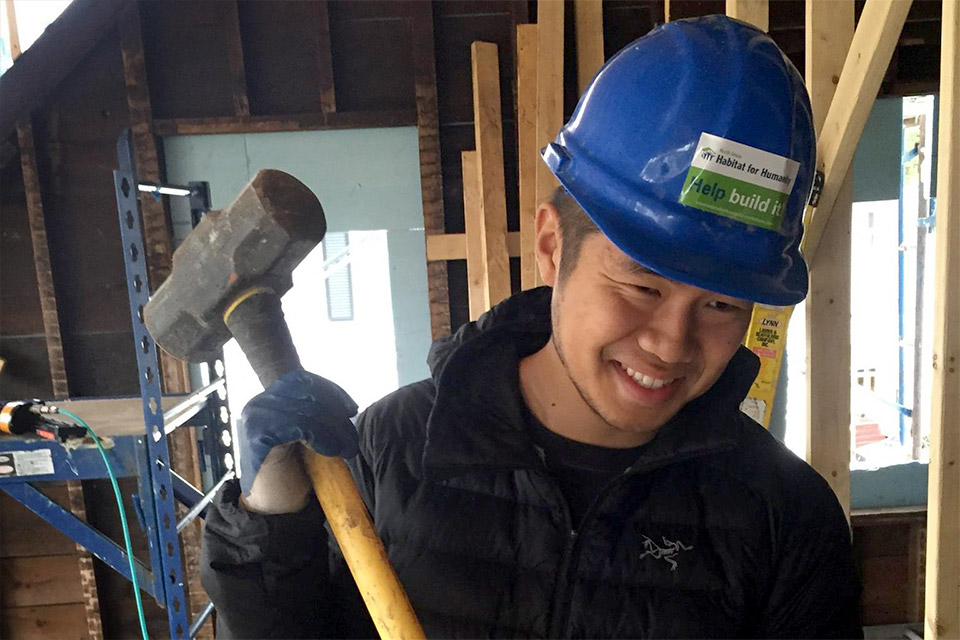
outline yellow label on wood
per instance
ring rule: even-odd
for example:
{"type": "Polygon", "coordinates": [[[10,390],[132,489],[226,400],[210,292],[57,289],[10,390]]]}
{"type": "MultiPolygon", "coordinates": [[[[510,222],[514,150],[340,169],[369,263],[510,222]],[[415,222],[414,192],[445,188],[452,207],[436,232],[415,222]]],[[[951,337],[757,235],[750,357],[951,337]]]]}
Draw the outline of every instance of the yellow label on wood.
{"type": "Polygon", "coordinates": [[[761,366],[758,376],[752,385],[747,397],[741,405],[741,410],[768,429],[786,343],[787,327],[794,307],[777,307],[755,304],[749,329],[745,341],[745,346],[750,349],[760,358],[761,366]]]}

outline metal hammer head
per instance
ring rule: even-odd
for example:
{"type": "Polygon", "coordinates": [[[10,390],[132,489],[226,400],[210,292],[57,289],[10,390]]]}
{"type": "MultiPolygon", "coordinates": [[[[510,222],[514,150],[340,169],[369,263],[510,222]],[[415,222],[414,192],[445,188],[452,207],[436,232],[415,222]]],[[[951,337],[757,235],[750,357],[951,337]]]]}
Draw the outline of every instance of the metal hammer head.
{"type": "Polygon", "coordinates": [[[281,297],[292,285],[291,272],[322,239],[326,230],[326,220],[319,200],[304,184],[288,174],[275,170],[261,170],[226,209],[212,212],[205,216],[174,253],[171,274],[153,296],[143,311],[146,325],[157,344],[176,357],[187,360],[212,359],[231,336],[223,320],[224,311],[243,293],[254,287],[266,287],[281,297]]]}

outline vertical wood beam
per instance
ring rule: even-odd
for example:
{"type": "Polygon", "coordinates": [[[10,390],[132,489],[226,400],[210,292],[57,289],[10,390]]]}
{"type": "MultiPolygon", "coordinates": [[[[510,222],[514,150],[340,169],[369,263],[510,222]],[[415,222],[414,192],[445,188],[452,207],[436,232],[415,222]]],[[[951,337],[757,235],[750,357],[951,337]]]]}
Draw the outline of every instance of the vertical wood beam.
{"type": "Polygon", "coordinates": [[[329,0],[321,0],[317,5],[319,13],[319,43],[318,64],[319,76],[318,80],[321,96],[321,111],[325,114],[336,112],[335,88],[332,59],[332,50],[329,20],[329,0]]]}
{"type": "Polygon", "coordinates": [[[473,42],[471,46],[473,90],[474,123],[479,183],[482,257],[486,280],[485,302],[488,309],[511,295],[509,260],[506,244],[506,202],[503,157],[503,142],[498,50],[495,44],[483,42],[473,42]]]}
{"type": "MultiPolygon", "coordinates": [[[[769,31],[769,0],[726,0],[726,16],[734,18],[753,25],[765,32],[769,31]]],[[[817,1],[815,0],[808,0],[808,4],[817,1]]]]}
{"type": "MultiPolygon", "coordinates": [[[[537,150],[541,149],[554,140],[563,123],[563,74],[564,40],[564,4],[562,0],[538,0],[537,119],[537,150]]],[[[558,183],[546,164],[537,159],[537,180],[536,193],[537,205],[550,200],[553,192],[558,183]]]]}
{"type": "Polygon", "coordinates": [[[925,639],[960,638],[960,511],[957,507],[960,496],[960,414],[960,2],[948,0],[943,2],[942,21],[936,229],[936,263],[933,335],[933,392],[931,415],[926,580],[925,639]]]}
{"type": "Polygon", "coordinates": [[[601,0],[574,0],[577,63],[578,93],[582,94],[594,76],[604,64],[603,15],[601,0]]]}
{"type": "MultiPolygon", "coordinates": [[[[810,288],[806,303],[807,359],[807,461],[828,481],[849,520],[850,500],[850,284],[852,193],[852,175],[847,175],[838,193],[828,234],[824,238],[821,255],[816,263],[810,265],[810,288]]],[[[839,0],[829,3],[808,0],[806,4],[806,82],[810,91],[816,130],[820,133],[832,101],[845,96],[834,97],[837,87],[834,81],[840,74],[854,35],[854,0],[839,0]]]]}
{"type": "Polygon", "coordinates": [[[537,133],[537,24],[519,24],[516,32],[517,48],[517,90],[518,170],[519,196],[521,289],[530,289],[537,286],[538,269],[535,251],[535,219],[538,202],[536,196],[536,178],[538,159],[537,133]]]}
{"type": "MultiPolygon", "coordinates": [[[[425,231],[427,235],[445,233],[436,72],[434,42],[434,24],[431,2],[413,1],[410,5],[411,40],[419,148],[421,187],[425,231]]],[[[447,268],[446,262],[427,261],[428,289],[432,335],[434,339],[450,334],[451,328],[447,268]]]]}
{"type": "MultiPolygon", "coordinates": [[[[34,137],[31,122],[18,123],[17,130],[33,255],[53,394],[55,398],[69,398],[69,387],[66,373],[57,303],[51,266],[34,137]]],[[[92,557],[82,545],[76,544],[78,569],[81,581],[87,635],[90,640],[102,640],[103,632],[99,600],[92,557]]],[[[70,512],[82,520],[86,521],[86,511],[80,481],[67,482],[70,512]]],[[[15,9],[12,0],[7,0],[8,32],[13,61],[21,54],[15,9]]]]}
{"type": "Polygon", "coordinates": [[[4,0],[5,9],[7,17],[8,33],[12,59],[16,60],[21,53],[21,51],[15,9],[13,0],[4,0]]]}
{"type": "MultiPolygon", "coordinates": [[[[870,0],[865,5],[841,71],[830,76],[836,86],[836,99],[830,102],[818,143],[818,169],[824,173],[824,183],[817,209],[808,206],[805,218],[805,233],[801,249],[808,262],[813,262],[836,198],[851,164],[856,148],[910,8],[912,0],[870,0]]],[[[832,3],[811,2],[832,7],[832,3]]]]}
{"type": "MultiPolygon", "coordinates": [[[[129,113],[132,143],[137,176],[140,180],[158,182],[162,179],[156,140],[152,131],[152,111],[144,57],[140,16],[137,2],[130,2],[121,12],[118,22],[121,40],[121,50],[129,113]]],[[[140,203],[148,279],[151,290],[155,291],[169,275],[172,265],[173,244],[166,208],[163,203],[146,194],[140,194],[140,203]]],[[[196,616],[206,604],[199,574],[201,522],[197,519],[182,531],[181,540],[184,569],[184,584],[191,614],[196,616]]],[[[190,427],[180,427],[168,438],[171,467],[197,487],[203,485],[198,463],[199,457],[194,429],[190,427]]],[[[187,393],[190,389],[188,364],[159,349],[163,386],[165,393],[187,393]]],[[[207,621],[198,633],[197,638],[213,638],[212,622],[207,621]]]]}
{"type": "Polygon", "coordinates": [[[483,268],[483,221],[481,216],[477,151],[463,151],[461,156],[465,226],[466,254],[468,286],[469,317],[472,322],[477,319],[489,308],[488,297],[487,271],[483,268]]]}
{"type": "Polygon", "coordinates": [[[242,40],[239,17],[238,0],[233,1],[225,3],[227,16],[228,36],[227,49],[229,70],[231,74],[231,83],[235,116],[239,117],[250,116],[250,111],[242,44],[242,40]]]}

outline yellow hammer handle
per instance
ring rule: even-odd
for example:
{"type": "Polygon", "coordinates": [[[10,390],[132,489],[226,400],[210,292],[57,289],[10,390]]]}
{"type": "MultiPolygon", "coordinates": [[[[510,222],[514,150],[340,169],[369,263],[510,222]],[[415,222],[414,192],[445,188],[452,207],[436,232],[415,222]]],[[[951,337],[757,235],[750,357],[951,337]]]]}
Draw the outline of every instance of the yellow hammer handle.
{"type": "Polygon", "coordinates": [[[383,640],[420,640],[426,637],[406,594],[394,570],[345,462],[340,458],[322,456],[303,446],[303,458],[316,495],[378,631],[383,640]]]}

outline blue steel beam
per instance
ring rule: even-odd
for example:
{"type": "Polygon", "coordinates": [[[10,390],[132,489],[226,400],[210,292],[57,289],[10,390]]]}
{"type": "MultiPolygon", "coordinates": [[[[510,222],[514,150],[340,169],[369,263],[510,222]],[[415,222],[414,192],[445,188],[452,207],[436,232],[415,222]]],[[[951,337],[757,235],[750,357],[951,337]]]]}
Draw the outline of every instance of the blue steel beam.
{"type": "MultiPolygon", "coordinates": [[[[53,473],[24,476],[10,475],[0,475],[0,487],[5,487],[26,482],[92,479],[100,479],[108,477],[101,455],[92,443],[69,449],[57,442],[40,438],[1,436],[0,441],[0,456],[9,456],[14,457],[19,453],[30,453],[34,455],[49,453],[49,460],[53,467],[53,473]]],[[[105,443],[108,458],[117,477],[137,476],[138,470],[138,441],[142,440],[143,436],[118,436],[111,438],[112,446],[105,443]]]]}

